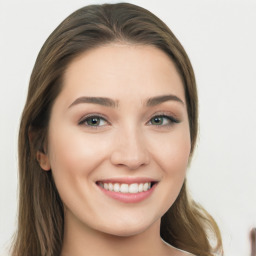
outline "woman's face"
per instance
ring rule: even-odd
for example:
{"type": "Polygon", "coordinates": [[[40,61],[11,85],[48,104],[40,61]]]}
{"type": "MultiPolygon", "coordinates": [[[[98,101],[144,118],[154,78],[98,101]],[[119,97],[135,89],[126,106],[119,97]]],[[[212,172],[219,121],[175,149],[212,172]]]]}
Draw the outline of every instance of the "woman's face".
{"type": "Polygon", "coordinates": [[[124,44],[110,44],[86,52],[74,60],[69,66],[64,76],[63,89],[56,99],[52,109],[49,127],[47,155],[43,155],[44,163],[40,165],[46,170],[51,168],[57,188],[65,208],[65,223],[73,227],[83,227],[87,230],[99,231],[120,236],[127,236],[140,233],[156,223],[174,202],[178,195],[183,183],[190,153],[190,139],[189,126],[184,93],[182,82],[170,58],[162,51],[152,46],[139,46],[124,44]]]}

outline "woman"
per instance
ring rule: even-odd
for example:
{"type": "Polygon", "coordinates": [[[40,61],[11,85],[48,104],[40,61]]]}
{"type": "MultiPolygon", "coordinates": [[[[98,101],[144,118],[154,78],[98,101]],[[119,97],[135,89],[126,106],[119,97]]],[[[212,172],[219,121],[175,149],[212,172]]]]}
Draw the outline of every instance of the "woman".
{"type": "Polygon", "coordinates": [[[13,248],[12,255],[53,255],[185,255],[189,253],[196,255],[211,255],[222,250],[220,234],[217,225],[206,211],[189,198],[186,188],[186,169],[192,157],[197,135],[197,93],[193,69],[183,48],[167,26],[149,11],[131,4],[108,4],[87,6],[73,13],[59,25],[46,41],[37,58],[31,77],[27,100],[21,120],[19,139],[20,197],[18,229],[13,248]],[[215,248],[210,244],[216,242],[215,248]]]}

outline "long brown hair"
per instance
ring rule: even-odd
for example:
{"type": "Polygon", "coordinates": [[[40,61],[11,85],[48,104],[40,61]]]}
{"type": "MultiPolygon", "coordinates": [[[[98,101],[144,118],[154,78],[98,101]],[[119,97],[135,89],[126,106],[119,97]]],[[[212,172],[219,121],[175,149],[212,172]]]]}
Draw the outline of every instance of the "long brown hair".
{"type": "MultiPolygon", "coordinates": [[[[158,18],[150,12],[140,7],[126,3],[114,4],[92,5],[79,9],[64,20],[53,32],[42,47],[34,66],[30,81],[27,99],[21,119],[19,138],[19,205],[18,228],[12,250],[12,256],[58,256],[62,249],[64,221],[63,206],[54,182],[51,172],[42,171],[36,159],[37,152],[44,151],[47,140],[47,129],[52,106],[62,87],[62,80],[63,74],[72,60],[83,52],[99,46],[113,42],[126,42],[143,45],[152,45],[164,51],[173,61],[183,81],[190,127],[191,143],[191,156],[195,146],[198,128],[198,100],[194,72],[188,57],[182,46],[168,27],[158,18]]],[[[185,180],[183,186],[177,199],[161,219],[161,237],[170,244],[199,256],[209,256],[222,249],[220,233],[216,224],[209,214],[188,197],[185,180]],[[215,239],[216,245],[214,250],[209,239],[209,233],[215,239]]]]}

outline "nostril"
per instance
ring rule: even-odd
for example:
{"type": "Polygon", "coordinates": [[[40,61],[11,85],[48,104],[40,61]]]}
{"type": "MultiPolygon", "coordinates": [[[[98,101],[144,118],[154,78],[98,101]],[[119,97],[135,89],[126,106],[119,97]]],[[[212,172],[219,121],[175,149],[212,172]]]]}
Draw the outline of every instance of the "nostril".
{"type": "Polygon", "coordinates": [[[119,140],[113,149],[113,150],[110,157],[112,164],[120,166],[125,166],[132,170],[134,170],[144,165],[148,165],[150,161],[150,157],[146,145],[142,140],[141,142],[142,139],[134,135],[130,135],[124,134],[123,138],[119,138],[119,140]]]}
{"type": "Polygon", "coordinates": [[[135,153],[127,152],[121,152],[115,151],[117,152],[113,152],[111,156],[111,160],[112,164],[120,166],[126,166],[128,169],[133,170],[137,169],[142,166],[146,165],[149,163],[149,159],[147,155],[146,157],[146,154],[139,153],[133,152],[135,153]]]}

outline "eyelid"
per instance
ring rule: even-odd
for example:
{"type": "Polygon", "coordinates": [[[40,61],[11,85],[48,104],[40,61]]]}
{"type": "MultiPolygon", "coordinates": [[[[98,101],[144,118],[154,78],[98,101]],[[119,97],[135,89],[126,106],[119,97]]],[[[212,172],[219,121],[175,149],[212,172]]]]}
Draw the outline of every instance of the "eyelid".
{"type": "MultiPolygon", "coordinates": [[[[82,117],[78,122],[79,125],[84,125],[85,121],[89,118],[94,117],[102,119],[108,124],[110,124],[110,123],[104,115],[97,113],[91,113],[93,114],[89,114],[82,117]]],[[[95,129],[102,127],[105,127],[106,125],[99,126],[95,126],[85,125],[87,127],[95,129]]]]}
{"type": "MultiPolygon", "coordinates": [[[[175,117],[177,116],[172,113],[163,111],[164,112],[159,112],[155,113],[150,117],[148,123],[147,121],[147,125],[153,118],[158,117],[164,117],[169,119],[171,123],[172,124],[164,125],[158,125],[163,127],[168,126],[170,126],[176,123],[180,123],[181,122],[179,118],[175,117]]],[[[155,126],[157,126],[156,124],[155,126]]]]}
{"type": "MultiPolygon", "coordinates": [[[[79,119],[78,124],[79,125],[83,125],[89,128],[96,129],[102,128],[107,126],[111,124],[108,120],[108,119],[105,115],[98,113],[92,113],[88,114],[83,116],[83,117],[79,119]],[[91,117],[93,117],[102,119],[108,124],[104,125],[97,126],[89,125],[85,125],[86,120],[91,117]]],[[[162,117],[166,118],[170,120],[170,124],[158,125],[153,125],[154,126],[165,127],[174,125],[175,123],[179,123],[181,122],[179,118],[174,114],[169,112],[163,111],[159,111],[161,112],[157,112],[150,116],[149,120],[146,123],[146,125],[150,125],[152,124],[149,124],[154,117],[162,117]]]]}

